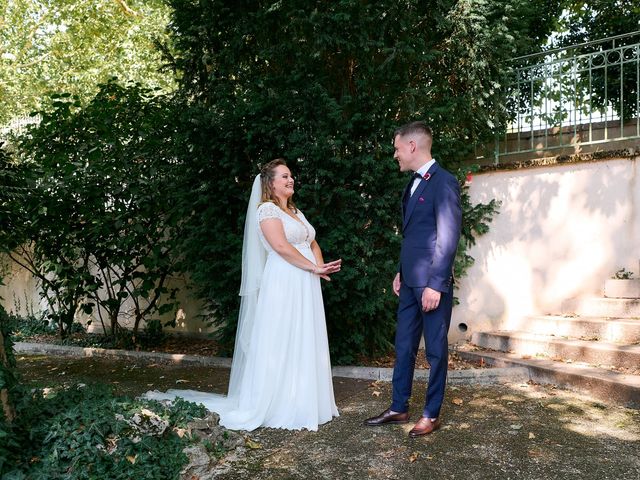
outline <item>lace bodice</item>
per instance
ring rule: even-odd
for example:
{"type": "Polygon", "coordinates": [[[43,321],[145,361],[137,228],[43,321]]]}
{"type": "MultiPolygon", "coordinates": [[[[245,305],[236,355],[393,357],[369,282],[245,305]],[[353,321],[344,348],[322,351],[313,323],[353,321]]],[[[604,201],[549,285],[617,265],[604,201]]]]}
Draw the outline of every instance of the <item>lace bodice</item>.
{"type": "Polygon", "coordinates": [[[287,241],[295,247],[308,247],[315,238],[315,229],[311,226],[302,212],[298,210],[296,215],[299,220],[293,218],[272,202],[265,202],[258,207],[257,216],[257,226],[260,238],[265,248],[270,253],[274,251],[266,240],[259,225],[264,220],[274,218],[281,219],[287,241]]]}

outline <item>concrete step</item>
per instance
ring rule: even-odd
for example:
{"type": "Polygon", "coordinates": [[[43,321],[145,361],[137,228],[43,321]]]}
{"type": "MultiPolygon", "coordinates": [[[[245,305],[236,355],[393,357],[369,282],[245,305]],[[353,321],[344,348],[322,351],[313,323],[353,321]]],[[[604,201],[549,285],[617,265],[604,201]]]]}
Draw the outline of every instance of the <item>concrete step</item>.
{"type": "Polygon", "coordinates": [[[602,401],[618,403],[633,408],[640,408],[640,375],[626,374],[582,364],[571,364],[540,358],[524,358],[515,354],[477,349],[470,345],[464,345],[455,350],[464,359],[470,361],[483,361],[488,365],[496,367],[526,367],[532,380],[541,383],[548,383],[587,394],[602,401]]]}
{"type": "Polygon", "coordinates": [[[561,310],[563,314],[576,314],[582,316],[620,318],[640,318],[640,299],[602,298],[604,297],[586,297],[582,298],[574,298],[562,301],[561,310]]]}
{"type": "Polygon", "coordinates": [[[477,332],[472,335],[471,342],[479,347],[531,356],[542,355],[554,358],[558,357],[575,361],[580,361],[595,365],[603,365],[627,368],[634,370],[640,368],[640,345],[625,345],[610,343],[571,339],[563,339],[550,336],[533,334],[525,332],[477,332]]]}
{"type": "Polygon", "coordinates": [[[632,344],[640,342],[640,319],[609,318],[593,317],[573,317],[549,315],[545,316],[533,316],[524,318],[519,328],[528,332],[538,334],[577,338],[585,340],[596,340],[608,342],[632,344]]]}

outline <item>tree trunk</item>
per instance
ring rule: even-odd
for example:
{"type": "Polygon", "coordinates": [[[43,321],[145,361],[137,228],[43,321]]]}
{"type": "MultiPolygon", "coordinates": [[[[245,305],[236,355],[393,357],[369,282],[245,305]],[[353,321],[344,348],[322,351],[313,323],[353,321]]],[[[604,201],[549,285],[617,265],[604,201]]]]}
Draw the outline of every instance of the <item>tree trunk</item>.
{"type": "MultiPolygon", "coordinates": [[[[11,423],[15,418],[15,410],[10,400],[9,395],[8,389],[4,388],[0,390],[0,401],[2,404],[4,415],[8,422],[11,423]]],[[[0,368],[7,370],[10,368],[7,355],[5,349],[4,336],[0,328],[0,368]]]]}

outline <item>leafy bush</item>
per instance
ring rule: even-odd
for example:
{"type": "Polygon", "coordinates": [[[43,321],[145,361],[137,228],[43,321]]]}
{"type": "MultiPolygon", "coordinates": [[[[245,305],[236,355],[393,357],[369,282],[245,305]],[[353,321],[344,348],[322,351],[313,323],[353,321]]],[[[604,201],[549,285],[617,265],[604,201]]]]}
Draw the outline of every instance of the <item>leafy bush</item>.
{"type": "Polygon", "coordinates": [[[133,318],[134,336],[150,315],[170,313],[174,307],[174,293],[167,288],[167,278],[175,269],[175,258],[172,254],[174,239],[180,236],[179,225],[181,218],[176,216],[170,193],[176,166],[173,152],[178,124],[172,121],[174,106],[171,99],[136,84],[122,86],[114,80],[100,86],[98,94],[85,106],[68,94],[53,94],[51,104],[41,112],[42,121],[17,140],[20,172],[33,186],[27,199],[7,203],[11,217],[19,220],[8,255],[17,263],[28,269],[39,281],[39,287],[50,308],[48,314],[57,326],[62,337],[68,335],[77,312],[95,313],[106,332],[115,337],[120,334],[119,316],[125,312],[133,318]]]}
{"type": "MultiPolygon", "coordinates": [[[[223,341],[230,345],[235,328],[243,222],[250,185],[259,165],[277,157],[286,157],[296,179],[296,201],[316,228],[325,259],[343,258],[342,272],[323,288],[333,362],[349,363],[360,355],[388,349],[393,335],[397,303],[390,289],[399,254],[400,195],[406,181],[392,158],[392,132],[406,121],[421,119],[431,124],[435,132],[434,153],[443,165],[453,172],[473,153],[474,145],[492,141],[495,129],[504,124],[507,114],[503,88],[509,72],[508,59],[528,46],[528,39],[547,35],[558,3],[545,0],[462,2],[383,1],[379,2],[298,0],[277,3],[171,0],[174,10],[173,28],[174,67],[182,77],[180,91],[191,102],[182,131],[190,148],[183,152],[184,175],[178,201],[188,221],[180,252],[201,296],[207,300],[223,341]]],[[[481,234],[497,205],[473,206],[465,197],[464,232],[458,263],[458,274],[473,261],[465,252],[474,235],[481,234]]]]}
{"type": "Polygon", "coordinates": [[[17,420],[12,425],[0,427],[0,437],[9,438],[11,442],[3,443],[5,464],[0,464],[1,478],[62,479],[68,480],[98,478],[122,479],[135,478],[176,479],[187,458],[181,451],[192,440],[186,436],[181,437],[172,429],[185,427],[188,421],[205,416],[204,407],[178,400],[170,408],[157,402],[117,397],[105,385],[92,385],[85,387],[73,387],[43,394],[40,389],[25,395],[17,408],[17,420]],[[149,416],[168,423],[164,431],[159,427],[147,435],[131,427],[132,418],[137,414],[149,416]]]}

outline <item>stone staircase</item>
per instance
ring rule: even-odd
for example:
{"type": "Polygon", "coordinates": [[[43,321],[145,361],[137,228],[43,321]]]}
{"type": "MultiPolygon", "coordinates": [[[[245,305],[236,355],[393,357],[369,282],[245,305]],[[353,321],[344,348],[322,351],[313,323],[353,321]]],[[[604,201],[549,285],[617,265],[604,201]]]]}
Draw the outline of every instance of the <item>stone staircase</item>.
{"type": "Polygon", "coordinates": [[[469,343],[456,348],[457,353],[466,360],[481,361],[496,367],[518,366],[527,367],[532,380],[541,383],[549,383],[586,393],[597,399],[614,402],[640,409],[640,280],[607,281],[605,285],[605,297],[571,299],[563,302],[561,314],[525,317],[513,331],[474,332],[469,343]]]}

